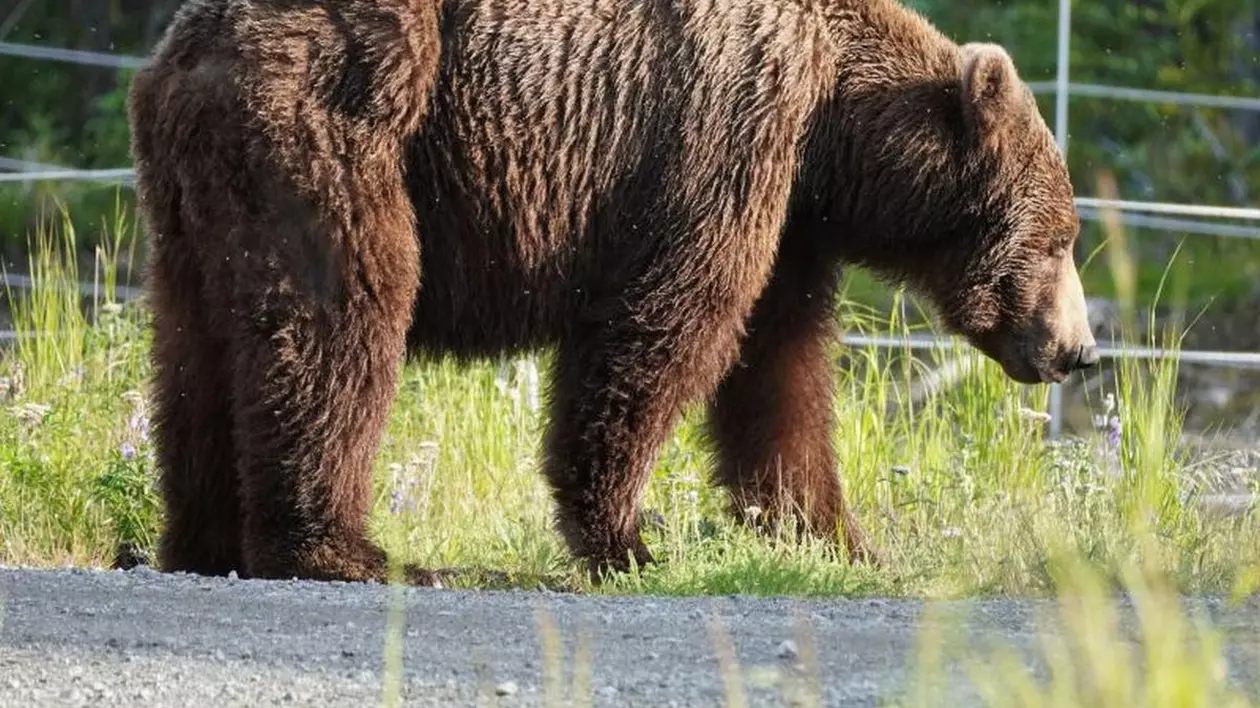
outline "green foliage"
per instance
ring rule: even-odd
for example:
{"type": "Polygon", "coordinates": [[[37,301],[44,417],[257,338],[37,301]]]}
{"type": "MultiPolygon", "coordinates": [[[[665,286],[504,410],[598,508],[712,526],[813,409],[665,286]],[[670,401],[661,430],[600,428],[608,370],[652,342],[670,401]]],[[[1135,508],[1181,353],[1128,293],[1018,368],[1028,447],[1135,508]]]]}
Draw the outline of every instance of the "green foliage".
{"type": "MultiPolygon", "coordinates": [[[[724,494],[707,482],[711,455],[700,404],[689,410],[662,450],[645,498],[644,535],[663,563],[625,575],[597,590],[578,575],[551,523],[552,499],[538,468],[542,413],[549,355],[461,366],[447,359],[407,365],[377,462],[371,532],[396,559],[471,571],[459,583],[529,586],[542,582],[614,593],[959,596],[981,594],[1045,594],[1055,591],[1052,557],[1068,551],[1105,575],[1116,576],[1139,550],[1137,528],[1160,539],[1148,560],[1184,591],[1222,591],[1249,581],[1258,537],[1253,515],[1219,519],[1201,514],[1194,499],[1201,480],[1182,473],[1173,362],[1137,362],[1117,368],[1110,410],[1124,425],[1070,441],[1050,442],[1043,437],[1046,390],[1017,386],[974,350],[940,347],[927,353],[840,346],[835,438],[846,494],[890,562],[885,568],[854,566],[829,542],[795,543],[792,528],[764,538],[727,518],[724,494]],[[924,388],[925,373],[955,368],[959,373],[954,383],[924,388]]],[[[35,235],[35,291],[8,294],[22,339],[0,355],[0,465],[0,562],[104,564],[122,541],[151,552],[162,523],[147,435],[148,327],[142,305],[120,306],[110,293],[116,257],[134,244],[135,233],[121,218],[98,260],[105,297],[84,302],[73,290],[75,233],[69,219],[35,235]]],[[[840,314],[848,331],[911,333],[911,325],[846,301],[840,314]]]]}
{"type": "Polygon", "coordinates": [[[116,264],[124,249],[134,245],[135,233],[120,215],[109,228],[112,237],[98,244],[92,277],[81,276],[76,255],[80,250],[72,221],[64,213],[60,224],[42,225],[30,242],[29,272],[37,285],[31,290],[6,289],[4,296],[20,338],[0,354],[0,518],[0,558],[54,562],[107,560],[119,541],[151,549],[161,520],[143,396],[149,372],[145,310],[132,304],[122,305],[115,298],[116,264]],[[100,297],[87,299],[77,291],[81,279],[98,285],[100,297]]]}

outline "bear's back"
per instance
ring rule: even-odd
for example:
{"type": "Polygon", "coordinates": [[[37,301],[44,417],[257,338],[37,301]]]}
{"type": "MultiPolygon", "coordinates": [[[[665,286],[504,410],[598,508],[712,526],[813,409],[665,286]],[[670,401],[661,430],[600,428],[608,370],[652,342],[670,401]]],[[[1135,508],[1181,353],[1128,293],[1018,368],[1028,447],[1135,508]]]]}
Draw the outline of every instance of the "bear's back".
{"type": "Polygon", "coordinates": [[[670,251],[701,251],[697,239],[764,228],[748,222],[782,219],[799,139],[809,116],[834,78],[834,50],[820,20],[791,0],[595,0],[454,0],[446,5],[441,75],[430,114],[408,153],[409,185],[416,203],[423,269],[418,325],[443,346],[483,353],[479,341],[519,339],[502,332],[476,332],[486,308],[517,313],[522,331],[556,336],[573,309],[626,286],[636,266],[670,251]]]}

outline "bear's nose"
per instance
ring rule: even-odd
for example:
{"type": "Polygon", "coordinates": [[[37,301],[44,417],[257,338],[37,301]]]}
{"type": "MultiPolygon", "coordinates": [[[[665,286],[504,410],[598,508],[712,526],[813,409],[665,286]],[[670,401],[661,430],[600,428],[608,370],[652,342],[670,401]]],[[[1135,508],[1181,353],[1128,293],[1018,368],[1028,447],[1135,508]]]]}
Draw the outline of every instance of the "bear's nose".
{"type": "Polygon", "coordinates": [[[1092,368],[1099,362],[1100,358],[1096,346],[1090,345],[1083,345],[1078,348],[1075,369],[1080,370],[1092,368]]]}

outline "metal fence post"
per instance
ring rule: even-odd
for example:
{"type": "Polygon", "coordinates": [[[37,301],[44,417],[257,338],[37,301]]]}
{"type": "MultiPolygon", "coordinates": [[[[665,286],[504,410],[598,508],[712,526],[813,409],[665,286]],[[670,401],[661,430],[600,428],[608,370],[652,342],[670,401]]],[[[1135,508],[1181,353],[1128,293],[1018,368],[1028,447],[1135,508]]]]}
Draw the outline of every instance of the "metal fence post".
{"type": "MultiPolygon", "coordinates": [[[[1056,87],[1055,135],[1060,150],[1066,160],[1068,144],[1068,123],[1067,112],[1069,93],[1069,47],[1071,0],[1059,0],[1057,73],[1056,87]]],[[[1057,438],[1062,433],[1062,387],[1052,383],[1049,397],[1050,437],[1057,438]]]]}

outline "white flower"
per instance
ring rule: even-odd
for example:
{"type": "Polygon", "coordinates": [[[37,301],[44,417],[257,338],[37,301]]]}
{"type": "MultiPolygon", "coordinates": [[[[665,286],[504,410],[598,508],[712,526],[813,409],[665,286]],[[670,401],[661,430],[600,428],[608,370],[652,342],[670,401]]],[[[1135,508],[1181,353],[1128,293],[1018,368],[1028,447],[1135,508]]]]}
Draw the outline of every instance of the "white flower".
{"type": "Polygon", "coordinates": [[[1018,416],[1024,419],[1033,421],[1046,423],[1051,421],[1051,417],[1049,413],[1034,410],[1020,406],[1016,411],[1018,416]]]}
{"type": "Polygon", "coordinates": [[[23,424],[33,427],[39,425],[52,409],[48,405],[33,403],[25,403],[19,405],[10,407],[10,412],[23,424]]]}

